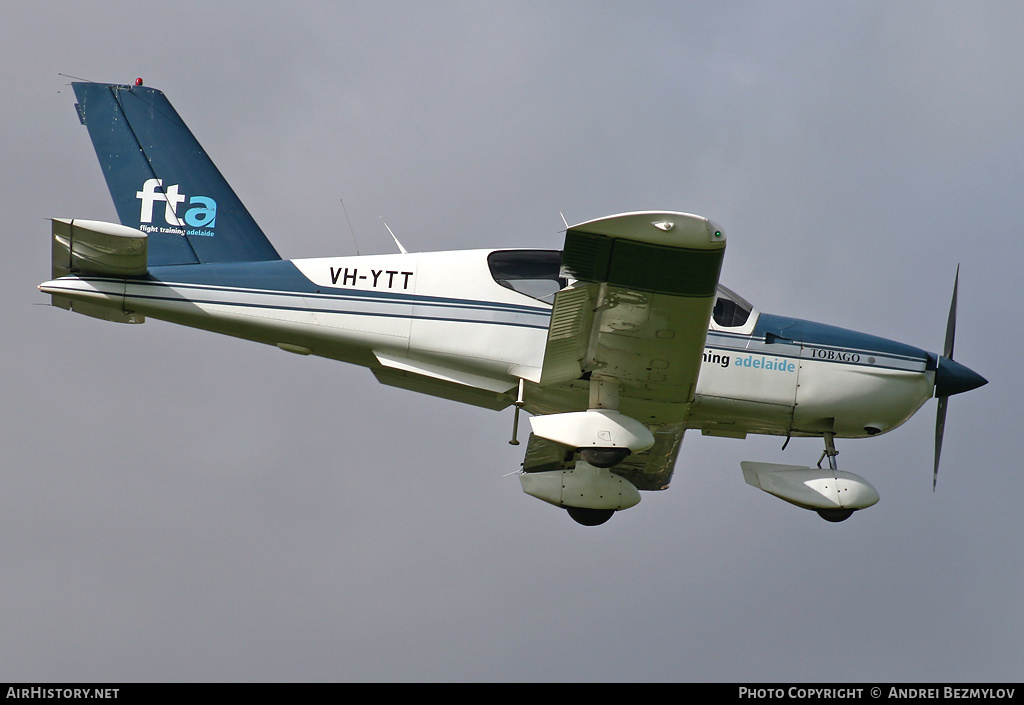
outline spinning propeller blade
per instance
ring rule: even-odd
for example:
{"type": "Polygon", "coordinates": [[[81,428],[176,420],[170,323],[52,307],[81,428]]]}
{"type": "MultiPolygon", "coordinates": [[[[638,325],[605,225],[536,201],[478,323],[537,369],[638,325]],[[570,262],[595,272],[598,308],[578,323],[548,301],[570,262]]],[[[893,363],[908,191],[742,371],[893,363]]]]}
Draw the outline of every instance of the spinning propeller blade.
{"type": "Polygon", "coordinates": [[[943,355],[935,360],[935,386],[934,395],[938,400],[935,437],[935,453],[933,475],[933,492],[937,481],[937,476],[949,396],[972,390],[987,383],[986,379],[972,370],[953,360],[955,337],[958,279],[960,270],[958,265],[954,285],[944,345],[943,355]]]}
{"type": "Polygon", "coordinates": [[[958,264],[955,276],[953,291],[947,325],[943,356],[949,359],[953,358],[955,335],[956,319],[957,297],[959,268],[958,264]]]}
{"type": "Polygon", "coordinates": [[[933,475],[933,492],[936,490],[937,478],[941,452],[941,448],[948,402],[948,397],[943,397],[938,399],[937,415],[936,419],[935,434],[934,464],[933,475]]]}
{"type": "MultiPolygon", "coordinates": [[[[935,433],[935,440],[933,478],[933,493],[936,488],[941,451],[948,401],[948,396],[943,396],[938,399],[935,433]]],[[[958,264],[955,276],[953,291],[947,323],[943,352],[943,357],[952,360],[955,340],[957,297],[959,269],[958,264]]]]}

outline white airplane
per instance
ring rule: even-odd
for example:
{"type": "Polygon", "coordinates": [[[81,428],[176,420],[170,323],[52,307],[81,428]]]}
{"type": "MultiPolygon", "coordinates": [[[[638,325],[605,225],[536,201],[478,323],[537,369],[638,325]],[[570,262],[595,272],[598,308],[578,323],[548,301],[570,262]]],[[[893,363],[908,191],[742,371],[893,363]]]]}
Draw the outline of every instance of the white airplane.
{"type": "Polygon", "coordinates": [[[567,226],[562,250],[505,249],[420,253],[393,254],[282,260],[163,94],[138,82],[134,86],[74,82],[79,117],[89,130],[121,223],[53,218],[52,279],[38,286],[56,306],[110,321],[140,323],[149,317],[368,367],[381,383],[495,410],[514,407],[512,441],[516,446],[520,409],[530,413],[531,430],[519,478],[524,492],[566,510],[580,524],[597,525],[640,501],[640,492],[667,489],[685,430],[740,439],[749,434],[823,438],[824,450],[815,467],[742,462],[745,482],[835,523],[879,501],[878,493],[865,479],[837,468],[835,439],[871,437],[899,427],[933,396],[938,398],[933,484],[937,475],[948,397],[984,385],[987,380],[953,360],[956,282],[943,354],[844,329],[760,311],[718,282],[726,244],[724,230],[704,217],[678,212],[631,212],[567,226]]]}

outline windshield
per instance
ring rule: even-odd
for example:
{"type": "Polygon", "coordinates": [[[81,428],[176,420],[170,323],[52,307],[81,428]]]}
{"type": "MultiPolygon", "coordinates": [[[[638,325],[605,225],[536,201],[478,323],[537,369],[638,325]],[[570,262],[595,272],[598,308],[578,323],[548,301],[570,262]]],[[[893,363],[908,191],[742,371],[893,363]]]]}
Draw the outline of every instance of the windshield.
{"type": "Polygon", "coordinates": [[[717,291],[717,296],[713,311],[713,319],[716,324],[723,327],[740,327],[746,323],[753,309],[752,305],[729,289],[719,284],[717,291]]]}
{"type": "Polygon", "coordinates": [[[551,302],[555,293],[567,285],[567,280],[560,276],[561,262],[561,252],[556,250],[510,250],[493,252],[488,255],[488,263],[492,277],[502,286],[543,301],[551,302]]]}

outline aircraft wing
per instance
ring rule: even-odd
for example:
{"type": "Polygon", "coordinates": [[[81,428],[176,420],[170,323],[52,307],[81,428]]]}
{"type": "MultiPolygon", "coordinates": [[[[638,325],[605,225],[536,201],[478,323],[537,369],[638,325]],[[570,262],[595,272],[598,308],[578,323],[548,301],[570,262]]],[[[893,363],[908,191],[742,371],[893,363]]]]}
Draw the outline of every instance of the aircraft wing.
{"type": "Polygon", "coordinates": [[[724,232],[707,219],[683,213],[645,212],[611,216],[568,228],[563,251],[563,271],[576,283],[556,295],[541,376],[541,386],[555,385],[588,375],[618,382],[620,398],[671,404],[692,402],[716,292],[725,246],[724,232]]]}
{"type": "MultiPolygon", "coordinates": [[[[607,217],[567,228],[563,253],[563,274],[575,282],[555,296],[540,381],[542,391],[583,385],[582,380],[614,382],[618,389],[618,410],[648,426],[655,438],[654,447],[632,455],[614,469],[642,489],[660,489],[667,485],[682,437],[689,405],[693,400],[725,249],[725,233],[714,223],[696,215],[668,212],[636,212],[607,217]]],[[[529,454],[523,470],[531,472],[529,454]]]]}

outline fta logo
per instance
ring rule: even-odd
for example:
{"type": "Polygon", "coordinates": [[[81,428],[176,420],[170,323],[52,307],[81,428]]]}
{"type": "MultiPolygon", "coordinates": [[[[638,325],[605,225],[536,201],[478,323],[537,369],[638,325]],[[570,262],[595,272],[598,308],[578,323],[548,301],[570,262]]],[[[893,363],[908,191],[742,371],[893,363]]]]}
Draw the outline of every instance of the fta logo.
{"type": "Polygon", "coordinates": [[[140,224],[152,223],[154,203],[159,202],[165,203],[164,218],[167,225],[174,226],[212,229],[215,225],[217,205],[215,200],[206,196],[193,196],[187,200],[190,207],[184,211],[182,217],[178,217],[178,207],[186,201],[187,196],[179,193],[179,184],[169,185],[164,189],[161,179],[152,178],[145,181],[141,191],[136,191],[136,198],[141,200],[140,224]]]}

